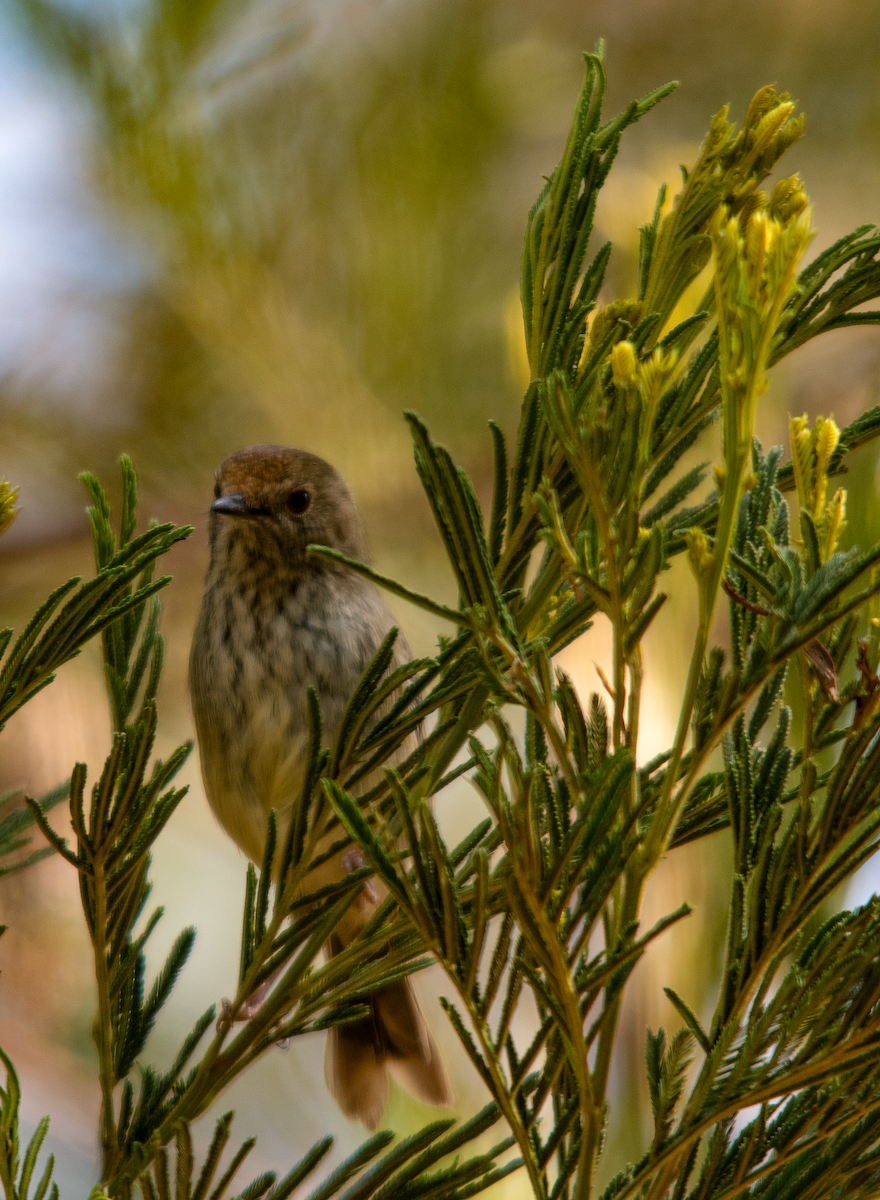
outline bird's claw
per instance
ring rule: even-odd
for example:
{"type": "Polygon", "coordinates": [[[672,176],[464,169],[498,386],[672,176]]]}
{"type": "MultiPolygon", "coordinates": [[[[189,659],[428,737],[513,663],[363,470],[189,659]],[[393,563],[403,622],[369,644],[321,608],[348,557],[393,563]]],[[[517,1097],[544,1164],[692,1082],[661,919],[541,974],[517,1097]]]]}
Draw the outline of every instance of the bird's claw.
{"type": "MultiPolygon", "coordinates": [[[[364,867],[366,863],[363,852],[359,846],[352,846],[342,856],[342,865],[348,874],[364,867]]],[[[379,895],[372,881],[368,879],[364,882],[361,894],[357,898],[354,903],[356,908],[363,909],[368,903],[377,904],[379,900],[379,895]]]]}
{"type": "Polygon", "coordinates": [[[224,998],[220,1003],[221,1012],[217,1022],[218,1031],[228,1027],[235,1023],[241,1023],[249,1021],[259,1013],[275,980],[274,975],[262,983],[236,1010],[228,999],[224,998]]]}

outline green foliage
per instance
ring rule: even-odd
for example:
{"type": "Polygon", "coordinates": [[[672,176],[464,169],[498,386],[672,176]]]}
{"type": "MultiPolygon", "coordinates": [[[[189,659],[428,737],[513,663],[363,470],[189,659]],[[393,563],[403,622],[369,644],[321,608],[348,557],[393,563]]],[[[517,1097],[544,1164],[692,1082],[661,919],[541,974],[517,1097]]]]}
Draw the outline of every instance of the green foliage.
{"type": "Polygon", "coordinates": [[[876,849],[876,633],[854,645],[857,621],[878,589],[880,547],[840,552],[843,494],[827,497],[828,476],[843,470],[845,452],[877,435],[875,412],[839,434],[832,422],[792,422],[793,468],[780,469],[780,450],[764,456],[753,435],[757,408],[771,365],[822,330],[877,319],[851,309],[880,292],[872,231],[861,230],[801,272],[800,261],[811,237],[807,201],[796,177],[762,193],[760,182],[802,130],[791,101],[768,88],[757,95],[738,133],[721,112],[670,211],[662,191],[652,223],[643,229],[639,298],[598,303],[608,247],[584,267],[594,203],[623,129],[666,94],[663,89],[602,125],[602,57],[587,55],[587,78],[563,157],[529,217],[522,277],[526,339],[532,371],[512,465],[495,433],[496,484],[488,532],[468,479],[412,416],[416,463],[461,592],[454,614],[355,563],[351,566],[455,624],[460,632],[423,671],[416,712],[437,711],[436,746],[421,773],[387,772],[377,814],[334,783],[324,784],[334,809],[459,993],[444,1005],[468,1055],[513,1130],[535,1197],[590,1196],[604,1139],[609,1073],[623,988],[648,943],[688,912],[686,904],[643,933],[638,916],[645,882],[663,855],[684,843],[729,827],[734,845],[727,955],[715,1013],[707,1032],[684,998],[666,991],[685,1028],[648,1035],[647,1067],[656,1131],[643,1159],[614,1178],[605,1196],[781,1195],[821,1178],[809,1194],[858,1196],[875,1171],[871,1081],[877,1076],[872,909],[840,915],[809,940],[834,890],[876,849]],[[698,587],[699,619],[675,744],[651,764],[635,768],[642,679],[641,642],[664,598],[657,581],[673,556],[685,550],[698,587]],[[586,711],[551,656],[599,616],[613,628],[612,712],[594,695],[586,711]],[[446,850],[427,800],[462,749],[490,816],[460,853],[446,850]],[[681,507],[706,478],[702,465],[678,474],[658,501],[654,495],[715,416],[721,418],[724,460],[715,470],[716,490],[687,510],[681,507]],[[804,694],[808,726],[803,746],[791,747],[791,715],[778,705],[792,665],[804,694]],[[731,650],[710,646],[711,621],[722,589],[730,600],[731,650]],[[711,263],[714,280],[694,311],[680,313],[687,286],[711,263]],[[538,1015],[530,1041],[520,1045],[511,1030],[527,994],[538,1015]],[[852,1157],[854,1181],[834,1184],[834,1138],[852,1157]],[[798,487],[801,540],[793,541],[783,488],[798,487]],[[526,709],[526,745],[520,747],[505,714],[511,705],[526,709]],[[735,1136],[733,1118],[754,1104],[762,1114],[735,1136]],[[705,770],[716,747],[723,751],[724,771],[705,770]],[[855,650],[857,675],[841,685],[855,650]],[[815,758],[837,746],[834,766],[815,758]],[[778,708],[766,746],[760,733],[778,708]]]}
{"type": "MultiPolygon", "coordinates": [[[[379,1200],[407,1200],[411,1197],[438,1197],[461,1200],[505,1177],[517,1164],[494,1169],[494,1159],[511,1145],[510,1138],[483,1156],[432,1171],[440,1161],[497,1123],[498,1113],[491,1104],[470,1121],[457,1128],[454,1119],[436,1122],[382,1154],[395,1137],[389,1132],[379,1133],[364,1143],[309,1194],[308,1200],[379,1200]]],[[[285,1200],[313,1174],[334,1143],[330,1136],[321,1140],[279,1181],[273,1171],[262,1173],[232,1199],[228,1187],[257,1139],[246,1140],[218,1176],[220,1159],[230,1135],[232,1112],[218,1119],[213,1138],[197,1177],[189,1125],[180,1125],[175,1138],[176,1157],[173,1171],[168,1152],[160,1149],[150,1170],[139,1177],[143,1200],[253,1200],[285,1200]]]]}
{"type": "MultiPolygon", "coordinates": [[[[100,632],[108,631],[123,618],[132,640],[137,636],[146,601],[170,582],[170,576],[152,580],[152,566],[155,560],[191,531],[189,527],[179,529],[170,524],[156,525],[132,540],[133,527],[124,526],[118,546],[107,526],[108,507],[90,476],[82,476],[85,485],[99,506],[90,513],[96,540],[96,557],[99,569],[95,578],[84,585],[77,576],[54,590],[6,653],[12,636],[11,628],[0,632],[0,655],[5,654],[0,675],[0,729],[14,712],[54,679],[56,669],[77,655],[84,644],[100,632]]],[[[133,476],[131,464],[123,457],[123,479],[126,484],[125,519],[131,520],[133,476]]],[[[147,645],[155,643],[155,636],[143,639],[147,645]]]]}
{"type": "MultiPolygon", "coordinates": [[[[88,626],[70,624],[78,645],[101,629],[109,705],[115,733],[112,749],[86,803],[86,766],[78,763],[68,784],[6,817],[0,828],[4,853],[22,846],[21,831],[34,822],[50,844],[79,874],[83,911],[93,948],[99,1007],[94,1029],[101,1087],[102,1195],[130,1197],[136,1185],[143,1197],[227,1198],[235,1174],[255,1141],[250,1138],[221,1166],[233,1114],[221,1117],[204,1163],[196,1174],[189,1126],[242,1070],[267,1049],[294,1037],[362,1016],[364,995],[426,964],[414,931],[391,927],[353,945],[319,968],[315,959],[370,871],[355,871],[341,883],[303,894],[304,877],[329,851],[323,848],[324,810],[316,787],[332,756],[321,749],[322,725],[314,695],[308,772],[298,816],[279,843],[274,816],[261,872],[249,869],[242,934],[240,987],[233,1001],[226,1001],[212,1041],[194,1067],[190,1061],[215,1019],[213,1006],[198,1020],[167,1070],[157,1070],[140,1062],[151,1028],[192,948],[196,930],[183,930],[147,990],[144,946],[163,915],[160,908],[143,918],[149,894],[150,849],[187,790],[168,786],[190,752],[188,744],[149,767],[156,725],[155,695],[163,658],[155,591],[168,580],[151,581],[153,558],[189,531],[160,526],[136,537],[137,483],[129,460],[122,458],[123,495],[119,537],[114,534],[107,495],[95,477],[84,476],[99,579],[131,558],[140,573],[129,570],[88,626]],[[74,847],[48,823],[47,809],[68,798],[74,847]],[[171,1190],[168,1145],[176,1145],[175,1190],[171,1190]],[[137,1063],[139,1087],[129,1077],[137,1063]]],[[[372,1138],[313,1192],[313,1199],[442,1196],[465,1199],[517,1168],[517,1160],[500,1167],[494,1162],[511,1144],[509,1140],[476,1157],[444,1164],[449,1155],[496,1124],[501,1112],[492,1104],[469,1122],[441,1121],[378,1157],[394,1138],[388,1133],[372,1138]]],[[[385,678],[396,634],[391,634],[364,675],[339,730],[333,760],[337,769],[350,775],[349,746],[362,742],[368,715],[380,709],[424,663],[409,664],[385,678]]],[[[17,1185],[19,1083],[5,1056],[10,1081],[5,1107],[8,1196],[29,1200],[28,1185],[48,1123],[47,1117],[30,1143],[17,1185]]],[[[281,1180],[265,1173],[239,1193],[239,1198],[282,1200],[314,1172],[333,1141],[326,1138],[281,1180]]],[[[394,749],[414,726],[407,716],[404,732],[378,741],[394,749]]],[[[52,1171],[50,1162],[35,1197],[42,1200],[52,1171]]]]}
{"type": "Polygon", "coordinates": [[[8,529],[15,517],[17,510],[15,506],[18,494],[18,489],[12,488],[6,480],[1,480],[0,485],[0,536],[8,529]]]}
{"type": "MultiPolygon", "coordinates": [[[[34,817],[27,807],[17,807],[6,813],[0,821],[0,876],[18,871],[52,854],[54,849],[50,846],[33,851],[27,858],[18,857],[10,863],[7,858],[30,844],[31,838],[24,833],[34,827],[34,817]]],[[[44,814],[67,798],[70,784],[65,782],[35,801],[41,813],[44,814]]],[[[5,807],[20,796],[20,792],[16,789],[0,795],[0,807],[5,807]]]]}
{"type": "Polygon", "coordinates": [[[36,1174],[37,1158],[49,1127],[49,1117],[43,1118],[26,1147],[22,1159],[18,1128],[21,1093],[19,1081],[12,1063],[6,1053],[0,1047],[0,1058],[6,1071],[6,1088],[0,1088],[0,1181],[3,1187],[5,1200],[43,1200],[48,1194],[48,1200],[58,1200],[59,1194],[58,1184],[52,1181],[55,1156],[49,1155],[40,1174],[36,1174]]]}
{"type": "MultiPolygon", "coordinates": [[[[272,814],[261,867],[248,867],[236,995],[200,1018],[165,1071],[143,1063],[149,1031],[190,951],[195,931],[185,929],[147,990],[143,949],[162,912],[147,917],[149,850],[183,793],[170,785],[189,748],[150,766],[161,650],[151,562],[183,532],[160,526],[135,537],[136,479],[125,459],[119,537],[101,485],[87,477],[98,573],[39,641],[39,621],[7,661],[9,703],[25,701],[84,639],[100,631],[115,743],[86,805],[84,766],[74,768],[68,796],[75,848],[50,827],[42,805],[30,800],[29,815],[77,874],[97,975],[103,1190],[111,1197],[223,1197],[253,1143],[249,1140],[221,1167],[232,1115],[221,1117],[203,1165],[194,1164],[190,1126],[254,1060],[282,1041],[364,1017],[369,994],[436,961],[450,985],[443,1007],[492,1103],[469,1122],[438,1121],[393,1147],[387,1132],[370,1139],[311,1193],[311,1200],[471,1196],[521,1166],[535,1200],[585,1200],[598,1192],[622,999],[645,949],[691,911],[685,901],[645,930],[641,911],[646,884],[662,859],[683,844],[727,829],[733,852],[723,970],[708,1023],[671,987],[665,990],[683,1028],[647,1032],[646,1063],[654,1129],[640,1159],[613,1176],[604,1198],[860,1197],[880,1186],[880,915],[876,898],[855,913],[828,913],[835,891],[880,845],[880,640],[870,605],[880,590],[880,548],[839,550],[846,498],[827,486],[849,450],[880,434],[876,410],[839,432],[831,419],[791,421],[792,466],[755,440],[757,410],[773,364],[823,330],[877,321],[859,306],[880,294],[876,235],[863,228],[803,269],[811,233],[807,199],[796,177],[760,187],[802,129],[791,100],[767,87],[756,95],[738,132],[720,112],[670,208],[664,188],[642,236],[638,296],[602,302],[608,246],[587,262],[595,203],[625,130],[670,92],[663,87],[604,124],[602,49],[586,57],[586,78],[562,160],[529,214],[523,263],[523,313],[531,373],[513,456],[493,426],[494,494],[487,522],[470,479],[415,414],[408,414],[418,471],[459,591],[458,607],[444,606],[326,548],[312,547],[453,624],[435,656],[392,669],[395,630],[376,651],[327,746],[318,701],[311,693],[307,772],[292,814],[272,814]],[[664,601],[660,575],[685,553],[699,602],[674,744],[650,763],[637,765],[645,635],[664,601]],[[594,694],[585,707],[552,657],[597,620],[609,623],[613,649],[608,706],[594,694]],[[456,848],[446,846],[430,801],[450,780],[467,772],[487,815],[456,848]],[[319,953],[372,874],[388,893],[366,930],[325,962],[319,953]],[[716,418],[723,438],[712,491],[689,505],[707,475],[680,460],[716,418]],[[368,864],[316,889],[310,873],[355,842],[368,864]],[[510,1136],[472,1159],[443,1161],[503,1118],[510,1136]],[[730,647],[712,645],[713,620],[722,593],[729,604],[730,647]],[[794,742],[785,682],[800,689],[805,728],[794,742]],[[707,268],[712,282],[695,304],[688,289],[707,268]],[[797,489],[797,538],[784,491],[797,489]]],[[[314,1172],[330,1147],[324,1138],[282,1179],[263,1174],[238,1195],[282,1200],[314,1172]]]]}

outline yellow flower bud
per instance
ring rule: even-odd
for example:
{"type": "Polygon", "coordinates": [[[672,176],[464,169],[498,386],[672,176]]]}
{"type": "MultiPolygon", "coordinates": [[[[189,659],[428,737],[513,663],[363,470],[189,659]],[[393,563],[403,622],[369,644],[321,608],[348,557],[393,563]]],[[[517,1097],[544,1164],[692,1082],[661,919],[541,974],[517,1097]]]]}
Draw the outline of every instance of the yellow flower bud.
{"type": "Polygon", "coordinates": [[[826,507],[823,516],[824,536],[823,559],[827,561],[835,551],[839,537],[845,526],[846,494],[843,489],[838,489],[826,507]]]}
{"type": "Polygon", "coordinates": [[[0,535],[4,532],[13,521],[18,510],[15,505],[19,489],[12,488],[8,482],[4,480],[0,482],[0,535]]]}
{"type": "Polygon", "coordinates": [[[688,560],[698,580],[708,575],[711,570],[713,561],[713,550],[705,533],[700,527],[694,527],[686,531],[685,536],[688,560]]]}
{"type": "Polygon", "coordinates": [[[827,472],[831,457],[840,440],[840,432],[833,419],[819,416],[816,421],[814,428],[813,435],[817,464],[817,470],[823,474],[827,472]]]}
{"type": "Polygon", "coordinates": [[[611,353],[611,360],[614,383],[619,387],[632,386],[636,381],[637,363],[635,349],[630,341],[621,341],[614,346],[611,353]]]}

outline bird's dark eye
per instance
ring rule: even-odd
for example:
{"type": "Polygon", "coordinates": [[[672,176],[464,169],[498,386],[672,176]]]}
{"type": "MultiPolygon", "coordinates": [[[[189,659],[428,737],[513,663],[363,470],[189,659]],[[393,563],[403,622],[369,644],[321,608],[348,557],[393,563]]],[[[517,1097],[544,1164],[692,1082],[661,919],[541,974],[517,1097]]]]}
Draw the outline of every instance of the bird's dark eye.
{"type": "Polygon", "coordinates": [[[287,506],[294,514],[302,514],[309,506],[311,499],[310,492],[304,489],[299,489],[292,492],[287,499],[287,506]]]}
{"type": "Polygon", "coordinates": [[[214,488],[214,498],[219,499],[221,495],[221,487],[218,480],[217,482],[216,480],[214,488]]]}

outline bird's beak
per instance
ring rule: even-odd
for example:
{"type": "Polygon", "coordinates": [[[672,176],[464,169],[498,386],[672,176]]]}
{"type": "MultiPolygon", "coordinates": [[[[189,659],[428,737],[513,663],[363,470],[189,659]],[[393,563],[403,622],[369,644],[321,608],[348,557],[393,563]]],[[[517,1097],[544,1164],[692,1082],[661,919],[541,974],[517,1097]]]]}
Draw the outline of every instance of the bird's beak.
{"type": "Polygon", "coordinates": [[[247,516],[256,515],[260,510],[251,508],[242,494],[230,494],[215,499],[211,505],[211,511],[225,515],[240,516],[247,516]]]}

